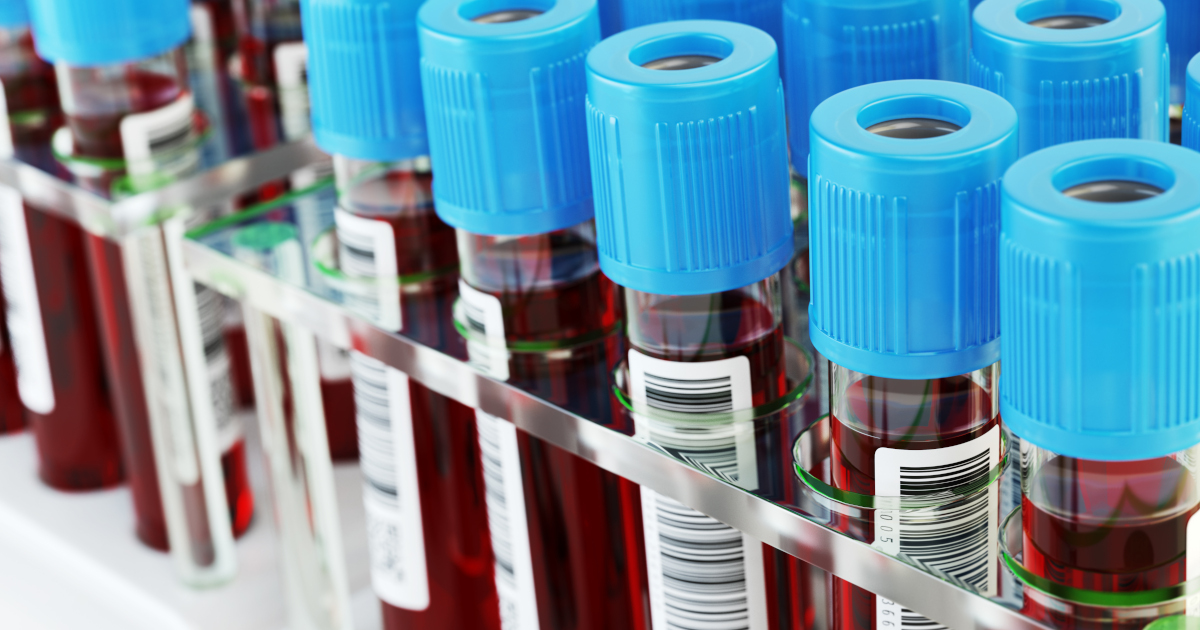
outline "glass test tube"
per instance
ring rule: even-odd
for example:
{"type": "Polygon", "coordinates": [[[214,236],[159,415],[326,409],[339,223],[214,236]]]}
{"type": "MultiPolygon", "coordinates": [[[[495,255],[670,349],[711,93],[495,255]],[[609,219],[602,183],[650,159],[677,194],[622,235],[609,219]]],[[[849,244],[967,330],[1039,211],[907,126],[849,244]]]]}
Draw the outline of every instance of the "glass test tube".
{"type": "MultiPolygon", "coordinates": [[[[358,426],[359,451],[367,482],[363,493],[368,512],[373,584],[382,604],[385,628],[499,628],[499,622],[477,437],[473,411],[357,350],[351,357],[358,426]]],[[[385,163],[334,156],[340,200],[337,215],[339,266],[348,282],[375,280],[345,294],[349,305],[378,322],[439,350],[453,352],[456,340],[451,312],[458,286],[458,256],[454,244],[454,231],[434,213],[428,158],[385,163]]]]}
{"type": "MultiPolygon", "coordinates": [[[[247,530],[253,513],[241,425],[230,406],[228,355],[220,339],[222,297],[193,283],[182,266],[181,239],[186,226],[213,218],[221,207],[180,214],[116,240],[88,234],[87,253],[109,374],[120,375],[111,385],[132,485],[139,538],[153,548],[171,548],[183,580],[198,585],[228,580],[236,568],[231,539],[247,530]]],[[[56,59],[56,75],[68,127],[56,134],[55,151],[80,184],[102,195],[127,196],[197,172],[201,165],[200,145],[208,128],[187,86],[187,70],[182,47],[189,28],[186,3],[145,3],[134,0],[111,6],[100,18],[68,0],[59,0],[61,6],[36,8],[34,26],[41,50],[56,59]],[[135,59],[113,62],[109,28],[142,35],[123,42],[135,59]]]]}
{"type": "MultiPolygon", "coordinates": [[[[1000,484],[993,479],[1005,458],[997,395],[999,346],[996,251],[1000,176],[1017,155],[1016,115],[1008,103],[982,89],[935,81],[900,81],[854,87],[817,106],[811,122],[810,170],[818,186],[810,190],[813,295],[809,322],[813,343],[829,360],[831,486],[866,497],[894,497],[946,502],[927,509],[877,509],[860,518],[836,513],[830,525],[883,551],[944,574],[987,596],[1000,594],[1001,568],[994,537],[1000,522],[1000,484]],[[855,220],[869,207],[856,201],[858,194],[899,201],[882,203],[877,222],[855,220]],[[876,261],[891,260],[890,272],[880,273],[876,261]]],[[[831,577],[831,627],[840,630],[942,626],[899,603],[831,577]]]]}

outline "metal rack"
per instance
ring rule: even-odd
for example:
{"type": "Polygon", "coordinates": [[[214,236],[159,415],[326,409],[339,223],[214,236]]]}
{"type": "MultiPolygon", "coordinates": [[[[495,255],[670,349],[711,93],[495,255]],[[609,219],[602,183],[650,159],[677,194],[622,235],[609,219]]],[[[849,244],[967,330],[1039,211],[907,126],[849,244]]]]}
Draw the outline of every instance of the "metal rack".
{"type": "MultiPolygon", "coordinates": [[[[614,473],[684,503],[829,573],[919,611],[950,627],[962,630],[1046,628],[993,599],[986,598],[830,529],[800,510],[761,498],[652,449],[633,438],[566,411],[508,384],[484,376],[464,362],[371,324],[320,291],[284,281],[236,259],[202,240],[188,239],[183,248],[187,268],[195,279],[243,303],[247,308],[308,331],[343,349],[353,347],[403,372],[440,394],[514,423],[520,429],[614,473]]],[[[115,226],[130,226],[153,213],[153,208],[185,200],[195,203],[210,202],[328,159],[309,143],[299,143],[227,164],[193,180],[121,203],[115,226]]],[[[81,218],[88,215],[87,207],[72,209],[81,218]]],[[[236,221],[215,231],[238,227],[236,221]]]]}

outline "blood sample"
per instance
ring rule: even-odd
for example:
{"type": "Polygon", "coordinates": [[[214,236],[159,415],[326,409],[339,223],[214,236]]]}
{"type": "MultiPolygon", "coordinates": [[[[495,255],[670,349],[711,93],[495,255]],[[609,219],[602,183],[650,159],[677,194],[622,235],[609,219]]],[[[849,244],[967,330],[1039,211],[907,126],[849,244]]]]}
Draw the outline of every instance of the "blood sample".
{"type": "Polygon", "coordinates": [[[1200,53],[1187,65],[1187,94],[1188,104],[1185,108],[1182,117],[1182,145],[1200,152],[1200,53]]]}
{"type": "Polygon", "coordinates": [[[1067,5],[1051,2],[1028,3],[1023,0],[998,0],[982,5],[973,16],[970,84],[998,93],[1015,106],[1021,119],[1021,155],[1063,142],[1099,138],[1140,138],[1164,141],[1168,139],[1169,79],[1165,62],[1167,25],[1162,3],[1155,0],[1087,0],[1067,5]]]}
{"type": "MultiPolygon", "coordinates": [[[[1017,156],[1017,119],[1011,104],[981,89],[948,82],[909,80],[861,86],[832,97],[816,109],[811,120],[810,219],[812,268],[811,341],[830,362],[830,478],[834,488],[870,497],[947,497],[931,516],[930,510],[878,509],[862,517],[836,515],[832,525],[848,535],[958,579],[987,596],[999,593],[1000,567],[992,536],[999,526],[1000,484],[988,481],[1004,458],[996,392],[999,351],[996,240],[998,232],[999,179],[1017,156]]],[[[831,579],[831,627],[838,630],[908,627],[942,627],[919,613],[835,577],[831,579]]]]}
{"type": "Polygon", "coordinates": [[[1200,23],[1200,5],[1188,0],[1163,0],[1167,21],[1167,42],[1170,55],[1170,95],[1168,101],[1170,105],[1170,141],[1175,144],[1180,144],[1182,139],[1182,115],[1185,104],[1188,65],[1194,56],[1200,52],[1200,29],[1195,28],[1196,23],[1200,23]]]}
{"type": "Polygon", "coordinates": [[[1122,139],[1068,143],[1027,156],[1013,166],[1003,180],[1000,301],[1005,367],[1001,408],[1005,420],[1023,441],[1022,549],[1019,559],[1030,585],[1023,612],[1059,628],[1139,628],[1160,615],[1200,613],[1200,605],[1181,597],[1184,581],[1200,574],[1191,546],[1199,530],[1200,489],[1196,483],[1197,415],[1186,373],[1200,356],[1177,323],[1191,317],[1196,288],[1179,280],[1199,254],[1193,238],[1200,228],[1200,154],[1163,143],[1122,139]],[[1122,595],[1130,593],[1142,594],[1136,605],[1122,595]],[[1151,598],[1156,588],[1177,594],[1151,598]],[[1045,340],[1063,339],[1066,348],[1045,340]],[[1065,282],[1076,289],[1061,293],[1065,282]]]}
{"type": "MultiPolygon", "coordinates": [[[[186,2],[130,1],[107,7],[98,18],[93,7],[77,0],[38,3],[33,18],[40,54],[55,61],[72,154],[64,157],[70,166],[103,160],[112,167],[79,179],[100,194],[136,192],[170,179],[191,175],[200,168],[201,118],[187,85],[187,70],[182,46],[190,28],[186,2]],[[113,38],[114,32],[129,33],[129,37],[113,38]]],[[[115,376],[111,385],[133,491],[139,538],[152,548],[167,549],[169,524],[164,516],[160,472],[152,439],[151,410],[178,424],[174,430],[190,434],[187,418],[193,413],[187,391],[161,385],[145,386],[136,325],[182,327],[184,320],[166,322],[175,306],[158,302],[171,299],[167,276],[173,273],[167,251],[175,245],[163,230],[154,227],[123,243],[88,234],[86,244],[108,371],[115,376]],[[140,308],[131,296],[136,292],[153,305],[140,308]],[[135,319],[131,309],[142,308],[142,316],[135,319]],[[126,265],[131,254],[139,261],[126,265]]],[[[212,290],[195,285],[198,326],[179,329],[182,335],[198,334],[203,356],[203,369],[208,378],[209,410],[216,423],[229,512],[235,536],[246,532],[253,515],[253,497],[248,481],[241,423],[231,410],[227,351],[220,338],[223,298],[212,290]]],[[[188,514],[189,523],[211,523],[204,497],[203,464],[191,466],[192,456],[186,455],[176,473],[182,501],[202,512],[188,514]]],[[[172,344],[154,344],[155,364],[179,366],[186,360],[172,344]]],[[[211,541],[192,540],[196,561],[203,567],[210,560],[211,541]]],[[[212,218],[211,211],[199,211],[191,218],[192,224],[212,218]]],[[[212,535],[189,527],[190,535],[212,535]]]]}
{"type": "MultiPolygon", "coordinates": [[[[560,0],[533,8],[516,1],[480,5],[462,0],[437,0],[425,4],[419,15],[423,78],[433,160],[440,165],[434,190],[439,216],[459,230],[458,249],[463,268],[456,322],[467,339],[470,363],[494,378],[507,381],[604,425],[615,423],[608,376],[619,357],[616,333],[621,312],[614,286],[599,272],[585,134],[585,55],[599,39],[601,25],[594,1],[560,0]],[[477,74],[501,99],[460,99],[460,77],[477,74]]],[[[636,486],[576,456],[523,433],[507,420],[476,410],[501,616],[505,628],[534,629],[645,628],[647,621],[636,486]]]]}
{"type": "Polygon", "coordinates": [[[252,142],[255,150],[264,150],[280,142],[297,139],[308,132],[308,108],[306,84],[307,53],[303,41],[300,0],[235,0],[239,37],[240,78],[243,83],[243,95],[250,125],[252,142]]]}
{"type": "MultiPolygon", "coordinates": [[[[770,498],[785,499],[784,492],[771,484],[772,470],[780,470],[790,435],[785,424],[752,425],[745,422],[704,420],[707,430],[654,414],[694,414],[698,419],[745,411],[777,401],[786,394],[780,270],[792,259],[794,245],[789,207],[786,131],[775,43],[763,31],[740,24],[714,21],[680,21],[631,29],[602,42],[588,57],[589,137],[596,194],[601,263],[604,273],[624,288],[630,399],[647,410],[635,414],[636,437],[730,482],[770,498]],[[741,121],[753,113],[754,125],[710,125],[708,121],[741,121]]],[[[641,488],[641,511],[653,628],[807,628],[815,623],[806,567],[798,561],[669,498],[641,488]]]]}
{"type": "MultiPolygon", "coordinates": [[[[437,350],[462,356],[462,345],[453,329],[452,309],[458,286],[458,262],[454,230],[437,217],[434,207],[417,46],[416,4],[371,0],[351,6],[335,0],[305,0],[306,41],[310,49],[314,135],[319,145],[333,154],[339,198],[336,219],[341,290],[347,305],[386,329],[397,331],[437,350]],[[358,22],[362,32],[332,27],[369,6],[374,18],[358,22]],[[386,61],[363,70],[363,58],[386,61]]],[[[356,407],[374,589],[381,601],[385,629],[492,629],[500,627],[482,469],[473,412],[364,353],[355,351],[350,358],[356,407]]]]}
{"type": "Polygon", "coordinates": [[[237,51],[237,38],[232,0],[193,0],[189,13],[192,35],[187,47],[190,87],[200,110],[206,113],[212,132],[210,139],[204,146],[207,153],[204,160],[208,164],[218,164],[249,149],[242,141],[242,109],[237,101],[237,92],[230,73],[230,63],[237,51]]]}

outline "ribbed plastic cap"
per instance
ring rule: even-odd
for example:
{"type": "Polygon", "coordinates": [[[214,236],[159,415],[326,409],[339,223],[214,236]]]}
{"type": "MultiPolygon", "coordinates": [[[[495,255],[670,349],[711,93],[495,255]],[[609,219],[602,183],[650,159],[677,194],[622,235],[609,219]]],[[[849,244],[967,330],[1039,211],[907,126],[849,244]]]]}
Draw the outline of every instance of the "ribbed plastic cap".
{"type": "Polygon", "coordinates": [[[793,250],[786,143],[786,125],[775,41],[762,30],[729,21],[678,21],[631,29],[603,41],[588,57],[588,129],[596,200],[598,241],[602,271],[618,284],[644,292],[672,295],[706,294],[739,288],[771,276],[791,259],[793,250]],[[645,65],[682,68],[654,69],[645,65]]]}
{"type": "Polygon", "coordinates": [[[1159,142],[1132,140],[1097,140],[1060,145],[1021,159],[1004,177],[1000,253],[1004,371],[1001,386],[1001,411],[1006,423],[1023,439],[1060,454],[1096,460],[1135,460],[1162,456],[1194,446],[1200,436],[1200,282],[1200,153],[1159,142]],[[1086,198],[1138,199],[1157,189],[1163,193],[1137,201],[1101,203],[1086,198]]]}
{"type": "Polygon", "coordinates": [[[1017,157],[1017,115],[1011,106],[996,95],[961,83],[911,80],[872,84],[848,90],[823,102],[812,115],[809,171],[810,271],[811,275],[810,338],[820,354],[851,370],[882,377],[912,379],[937,378],[963,374],[999,360],[996,249],[998,235],[1000,179],[1017,157]]]}
{"type": "Polygon", "coordinates": [[[1168,89],[1165,11],[1158,0],[1009,0],[987,0],[974,13],[970,83],[1001,95],[1014,105],[1021,120],[1021,155],[1061,143],[1095,138],[1139,138],[1166,141],[1168,130],[1168,89]],[[1090,21],[1099,25],[1070,28],[1090,21]]]}
{"type": "Polygon", "coordinates": [[[910,79],[936,79],[966,82],[969,47],[969,13],[964,0],[784,0],[783,20],[788,58],[785,64],[791,126],[790,140],[793,166],[803,173],[809,149],[809,131],[806,122],[822,101],[846,89],[875,82],[910,79]]]}
{"type": "Polygon", "coordinates": [[[1186,105],[1184,110],[1182,122],[1182,140],[1183,146],[1200,151],[1200,53],[1191,60],[1186,69],[1187,73],[1187,88],[1186,105]]]}
{"type": "Polygon", "coordinates": [[[585,115],[585,56],[601,38],[596,0],[430,0],[420,11],[421,66],[435,180],[434,193],[438,215],[448,224],[474,233],[493,235],[527,235],[559,230],[591,219],[594,213],[588,163],[585,115]]]}
{"type": "Polygon", "coordinates": [[[184,43],[190,35],[189,0],[29,0],[29,8],[35,42],[39,55],[48,61],[82,67],[103,65],[140,60],[166,52],[184,43]]]}
{"type": "Polygon", "coordinates": [[[770,34],[782,46],[781,0],[619,0],[624,27],[631,28],[662,22],[699,19],[732,21],[756,27],[770,34]]]}
{"type": "Polygon", "coordinates": [[[25,26],[29,25],[29,18],[27,4],[26,0],[0,0],[0,28],[9,28],[25,26]]]}
{"type": "Polygon", "coordinates": [[[429,154],[422,97],[416,19],[419,2],[387,0],[301,0],[304,36],[308,52],[308,78],[314,138],[324,151],[358,159],[384,161],[408,159],[429,154]]]}
{"type": "Polygon", "coordinates": [[[1195,0],[1163,0],[1167,16],[1167,40],[1170,53],[1170,80],[1171,86],[1170,103],[1175,104],[1184,103],[1186,79],[1186,70],[1190,61],[1200,50],[1200,3],[1195,0]]]}

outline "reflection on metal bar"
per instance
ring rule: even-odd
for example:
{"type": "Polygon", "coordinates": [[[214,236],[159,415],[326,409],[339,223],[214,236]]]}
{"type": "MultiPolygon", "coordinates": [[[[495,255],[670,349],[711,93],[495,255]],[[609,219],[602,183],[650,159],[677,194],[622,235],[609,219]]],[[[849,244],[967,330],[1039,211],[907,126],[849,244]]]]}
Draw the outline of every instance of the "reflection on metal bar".
{"type": "Polygon", "coordinates": [[[88,232],[113,239],[119,239],[147,225],[157,217],[162,209],[174,206],[203,207],[226,202],[270,182],[285,178],[303,167],[329,162],[330,158],[318,149],[311,140],[306,139],[234,160],[156,190],[139,194],[116,202],[105,199],[35,167],[13,160],[0,160],[0,183],[18,188],[28,203],[80,223],[88,232]]]}
{"type": "Polygon", "coordinates": [[[350,344],[419,381],[438,393],[496,416],[511,419],[521,429],[600,466],[723,521],[771,545],[868,590],[908,606],[956,630],[1049,630],[1014,610],[974,594],[829,529],[794,512],[704,474],[622,435],[540,400],[512,386],[489,379],[462,362],[400,336],[381,331],[337,305],[189,240],[185,244],[186,263],[196,279],[275,317],[302,326],[344,348],[350,344]]]}

